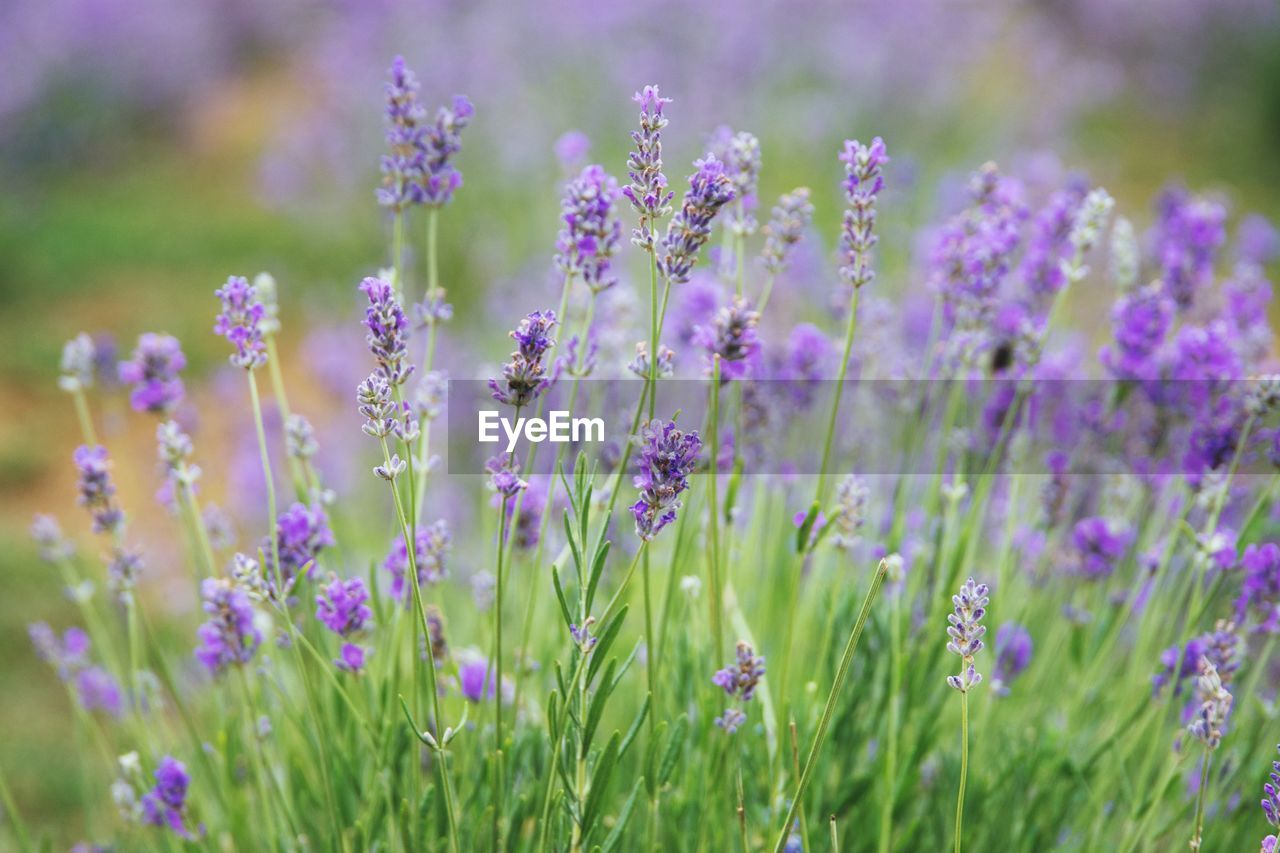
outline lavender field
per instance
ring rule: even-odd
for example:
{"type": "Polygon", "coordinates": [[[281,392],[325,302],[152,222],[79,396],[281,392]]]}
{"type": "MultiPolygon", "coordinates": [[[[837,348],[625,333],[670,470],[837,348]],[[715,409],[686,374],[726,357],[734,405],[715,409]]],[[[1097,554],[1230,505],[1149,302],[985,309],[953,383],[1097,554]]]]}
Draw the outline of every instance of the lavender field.
{"type": "Polygon", "coordinates": [[[1280,817],[1280,381],[1272,281],[1280,265],[1280,9],[1256,0],[951,4],[945,2],[601,4],[201,2],[17,0],[0,11],[0,395],[0,542],[6,554],[0,621],[6,700],[0,704],[0,850],[691,850],[1276,851],[1280,817]]]}

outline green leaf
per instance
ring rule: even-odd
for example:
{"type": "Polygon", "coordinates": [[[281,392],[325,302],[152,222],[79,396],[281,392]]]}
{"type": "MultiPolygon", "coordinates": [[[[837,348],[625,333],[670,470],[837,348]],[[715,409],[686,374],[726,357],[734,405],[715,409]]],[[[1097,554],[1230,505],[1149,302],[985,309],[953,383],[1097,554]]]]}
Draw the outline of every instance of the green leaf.
{"type": "Polygon", "coordinates": [[[628,610],[628,606],[624,604],[601,630],[595,647],[591,653],[593,658],[588,665],[586,676],[586,682],[589,686],[593,683],[598,670],[619,633],[624,618],[628,610]]]}
{"type": "Polygon", "coordinates": [[[624,832],[633,812],[641,787],[645,782],[645,777],[640,777],[633,786],[632,791],[619,814],[612,829],[601,847],[601,853],[611,853],[621,841],[624,832]]]}
{"type": "Polygon", "coordinates": [[[592,562],[586,594],[585,604],[587,612],[591,611],[594,598],[611,546],[611,541],[605,541],[598,547],[592,562]]]}
{"type": "Polygon", "coordinates": [[[616,658],[610,660],[600,687],[592,696],[587,715],[586,723],[583,729],[582,756],[586,754],[594,737],[594,734],[603,715],[604,708],[612,691],[612,682],[611,675],[617,664],[616,658]]]}
{"type": "Polygon", "coordinates": [[[620,757],[624,756],[638,734],[641,727],[650,709],[652,695],[646,694],[644,701],[630,728],[623,739],[619,752],[620,757]]]}
{"type": "Polygon", "coordinates": [[[612,774],[616,766],[621,738],[621,734],[616,730],[610,738],[593,771],[590,788],[583,811],[582,830],[584,838],[588,836],[594,826],[612,774]]]}
{"type": "Polygon", "coordinates": [[[673,728],[670,740],[658,771],[658,782],[659,786],[667,784],[679,758],[687,734],[688,724],[687,717],[683,715],[677,718],[673,728]]]}
{"type": "Polygon", "coordinates": [[[559,577],[558,569],[553,564],[552,568],[553,585],[565,625],[569,627],[575,624],[570,612],[559,577]]]}

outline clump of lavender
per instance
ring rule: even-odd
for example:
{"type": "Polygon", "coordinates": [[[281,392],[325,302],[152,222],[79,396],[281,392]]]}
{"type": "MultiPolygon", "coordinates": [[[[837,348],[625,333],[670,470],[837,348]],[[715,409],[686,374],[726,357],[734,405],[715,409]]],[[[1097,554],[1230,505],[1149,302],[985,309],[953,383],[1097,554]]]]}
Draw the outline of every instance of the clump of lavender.
{"type": "Polygon", "coordinates": [[[136,411],[162,414],[172,411],[184,398],[185,389],[179,374],[186,366],[186,358],[177,339],[168,334],[145,333],[140,336],[130,359],[119,364],[118,377],[122,383],[133,386],[130,396],[131,407],[136,411]]]}
{"type": "Polygon", "coordinates": [[[598,293],[613,287],[618,281],[612,269],[612,260],[621,240],[621,224],[616,215],[615,202],[620,193],[617,181],[606,173],[602,166],[591,165],[584,168],[578,177],[567,184],[561,204],[562,227],[556,243],[556,264],[567,276],[580,277],[591,290],[598,293]]]}
{"type": "MultiPolygon", "coordinates": [[[[452,538],[448,523],[443,518],[430,525],[419,526],[415,534],[416,545],[415,554],[419,583],[423,585],[440,583],[447,575],[446,558],[452,547],[452,538]]],[[[409,567],[409,557],[403,536],[397,536],[382,565],[393,576],[389,592],[396,601],[403,600],[406,588],[406,577],[409,567]]]]}
{"type": "Polygon", "coordinates": [[[123,532],[124,514],[115,498],[116,490],[110,475],[110,461],[106,449],[101,446],[90,447],[83,445],[74,450],[73,458],[78,474],[79,504],[91,512],[94,533],[118,536],[123,532]]]}
{"type": "Polygon", "coordinates": [[[413,372],[415,366],[407,360],[408,340],[408,321],[390,282],[374,277],[365,277],[358,287],[368,298],[369,304],[366,309],[364,324],[367,330],[366,340],[383,376],[388,384],[394,388],[404,383],[413,372]]]}
{"type": "Polygon", "coordinates": [[[254,612],[249,597],[244,590],[225,579],[206,578],[201,584],[202,608],[209,618],[199,627],[197,634],[199,644],[195,652],[196,659],[216,677],[229,667],[242,665],[250,661],[262,641],[261,633],[254,624],[254,612]]]}
{"type": "Polygon", "coordinates": [[[1008,695],[1010,683],[1024,671],[1030,663],[1033,651],[1032,637],[1025,627],[1017,623],[1007,622],[998,629],[994,643],[995,662],[992,675],[992,690],[999,695],[1008,695]]]}
{"type": "Polygon", "coordinates": [[[809,200],[810,192],[808,188],[802,187],[781,196],[772,211],[770,220],[763,228],[765,242],[761,252],[760,263],[770,276],[776,276],[784,270],[795,244],[799,242],[812,220],[814,208],[809,200]]]}
{"type": "Polygon", "coordinates": [[[689,178],[690,186],[683,199],[681,209],[669,224],[662,242],[662,256],[659,262],[659,270],[670,284],[680,284],[688,281],[700,250],[711,236],[711,223],[721,208],[735,197],[732,182],[725,172],[724,164],[708,153],[705,158],[694,163],[696,171],[689,178]]]}
{"type": "Polygon", "coordinates": [[[216,317],[214,332],[224,337],[234,346],[236,351],[230,357],[230,361],[234,366],[249,370],[265,365],[267,358],[262,327],[265,310],[254,289],[243,276],[230,276],[223,287],[215,291],[215,295],[222,303],[222,311],[216,317]]]}
{"type": "Polygon", "coordinates": [[[697,464],[702,443],[696,431],[685,432],[678,429],[673,421],[649,421],[643,426],[640,434],[635,440],[639,448],[636,464],[638,472],[634,478],[634,485],[640,492],[639,499],[629,508],[636,521],[636,533],[642,540],[650,541],[668,524],[675,520],[677,511],[682,506],[678,496],[688,488],[688,476],[697,464]]]}
{"type": "Polygon", "coordinates": [[[142,819],[147,825],[166,826],[183,839],[191,839],[195,837],[186,825],[186,800],[190,777],[183,763],[166,754],[154,772],[155,786],[141,799],[142,819]]]}
{"type": "Polygon", "coordinates": [[[882,168],[889,161],[883,140],[876,136],[868,146],[853,140],[846,140],[840,159],[845,165],[846,176],[843,185],[848,206],[844,214],[840,245],[841,263],[839,272],[845,284],[856,290],[875,278],[870,262],[870,251],[879,240],[875,232],[876,213],[875,200],[884,186],[882,168]]]}
{"type": "MultiPolygon", "coordinates": [[[[753,647],[744,641],[738,641],[736,648],[736,659],[734,663],[716,672],[712,678],[712,683],[722,688],[729,698],[747,702],[753,698],[760,681],[766,674],[765,658],[755,655],[753,647]]],[[[745,722],[746,716],[744,712],[734,707],[730,707],[719,717],[714,720],[717,726],[732,734],[745,722]]]]}
{"type": "Polygon", "coordinates": [[[663,114],[664,108],[672,99],[661,97],[657,85],[648,85],[634,95],[633,100],[640,105],[639,130],[630,133],[637,149],[629,153],[627,164],[631,183],[621,191],[639,215],[639,225],[633,230],[632,243],[646,251],[655,253],[657,239],[654,227],[656,221],[670,214],[674,192],[667,190],[667,179],[663,173],[661,131],[668,123],[663,114]]]}
{"type": "Polygon", "coordinates": [[[745,376],[748,361],[759,352],[761,344],[757,331],[760,315],[744,297],[735,296],[729,305],[719,308],[708,326],[697,326],[694,331],[694,343],[702,347],[706,354],[709,366],[717,354],[721,360],[721,372],[722,382],[745,376]]]}
{"type": "Polygon", "coordinates": [[[489,385],[493,399],[518,409],[534,401],[551,383],[544,360],[547,351],[556,342],[549,334],[557,322],[554,310],[532,312],[509,334],[519,345],[503,368],[503,380],[489,379],[489,385]]]}
{"type": "Polygon", "coordinates": [[[977,583],[970,577],[953,598],[954,612],[948,615],[948,637],[947,649],[961,658],[961,674],[947,677],[947,684],[962,693],[967,693],[970,688],[981,682],[982,677],[974,665],[974,656],[985,647],[981,638],[986,634],[986,628],[981,622],[989,602],[987,585],[977,583]]]}
{"type": "MultiPolygon", "coordinates": [[[[1265,817],[1269,825],[1280,830],[1280,761],[1273,761],[1269,781],[1263,785],[1264,796],[1260,803],[1265,817]]],[[[1263,839],[1261,847],[1262,853],[1275,853],[1278,845],[1277,835],[1270,834],[1263,839]]],[[[1279,744],[1276,750],[1280,750],[1279,744]]]]}

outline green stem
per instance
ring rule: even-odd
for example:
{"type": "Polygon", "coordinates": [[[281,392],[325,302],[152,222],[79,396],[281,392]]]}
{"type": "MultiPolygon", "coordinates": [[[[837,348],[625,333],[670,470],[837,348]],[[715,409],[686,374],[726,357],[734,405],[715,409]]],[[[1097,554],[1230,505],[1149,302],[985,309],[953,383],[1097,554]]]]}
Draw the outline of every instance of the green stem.
{"type": "Polygon", "coordinates": [[[802,804],[805,791],[810,783],[835,710],[836,701],[845,681],[874,600],[883,582],[886,570],[883,559],[876,570],[845,648],[820,718],[817,730],[789,808],[774,847],[774,853],[782,853],[791,827],[802,804]]]}
{"type": "Polygon", "coordinates": [[[1191,849],[1197,851],[1201,848],[1203,830],[1204,806],[1212,753],[1211,749],[1206,745],[1203,757],[1199,783],[1193,835],[1190,844],[1191,849]]]}
{"type": "Polygon", "coordinates": [[[900,711],[901,652],[900,621],[901,593],[900,589],[892,598],[890,618],[890,650],[891,658],[889,691],[890,701],[883,788],[878,850],[882,853],[888,853],[892,845],[892,827],[897,775],[898,734],[900,711]]]}
{"type": "Polygon", "coordinates": [[[0,766],[0,801],[4,806],[8,820],[17,838],[19,848],[24,851],[34,850],[24,821],[16,806],[2,768],[0,766]]]}
{"type": "Polygon", "coordinates": [[[255,426],[267,497],[269,518],[267,527],[278,594],[284,596],[284,589],[280,563],[278,537],[275,530],[278,516],[274,485],[260,398],[254,371],[251,369],[246,371],[250,393],[255,426]]]}
{"type": "Polygon", "coordinates": [[[76,411],[82,434],[86,444],[92,447],[98,445],[98,441],[87,400],[83,389],[77,388],[72,393],[76,411]]]}
{"type": "Polygon", "coordinates": [[[820,466],[818,470],[819,480],[815,500],[821,503],[825,496],[828,470],[837,420],[856,329],[858,303],[860,290],[855,287],[851,300],[842,357],[838,372],[831,409],[824,441],[820,466]]]}
{"type": "Polygon", "coordinates": [[[719,575],[720,567],[718,482],[717,464],[719,445],[719,415],[720,355],[715,353],[712,360],[712,370],[710,391],[709,436],[710,451],[708,477],[709,502],[708,513],[709,549],[708,558],[709,568],[710,616],[712,659],[719,660],[723,647],[722,611],[723,599],[719,575]]]}
{"type": "Polygon", "coordinates": [[[963,807],[967,777],[969,750],[968,745],[969,724],[968,717],[968,690],[961,690],[961,699],[962,720],[961,727],[961,765],[956,810],[954,845],[954,853],[960,853],[962,845],[962,829],[963,807]]]}

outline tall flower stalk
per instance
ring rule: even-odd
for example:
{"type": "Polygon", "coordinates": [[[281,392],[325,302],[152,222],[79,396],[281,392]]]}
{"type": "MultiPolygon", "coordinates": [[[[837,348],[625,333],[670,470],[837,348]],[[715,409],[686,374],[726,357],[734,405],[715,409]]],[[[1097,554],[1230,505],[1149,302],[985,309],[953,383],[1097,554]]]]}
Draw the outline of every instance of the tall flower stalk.
{"type": "Polygon", "coordinates": [[[982,676],[975,667],[974,656],[985,647],[982,638],[987,630],[981,622],[989,602],[988,587],[969,578],[953,598],[954,612],[948,615],[948,651],[960,657],[961,663],[960,674],[947,676],[947,684],[961,694],[961,763],[956,810],[954,841],[954,853],[961,853],[963,810],[969,758],[969,719],[968,696],[971,689],[982,681],[982,676]]]}

